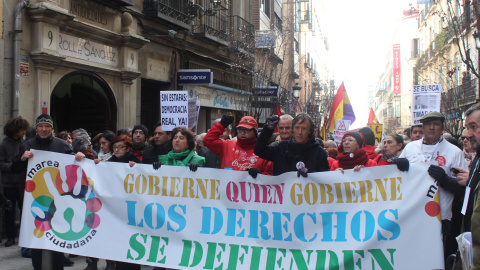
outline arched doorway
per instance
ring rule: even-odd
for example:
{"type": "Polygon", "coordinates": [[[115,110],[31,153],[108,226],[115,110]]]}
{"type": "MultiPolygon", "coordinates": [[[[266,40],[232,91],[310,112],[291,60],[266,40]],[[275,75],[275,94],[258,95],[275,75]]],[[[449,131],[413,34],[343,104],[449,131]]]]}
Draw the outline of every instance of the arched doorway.
{"type": "Polygon", "coordinates": [[[58,132],[66,130],[71,131],[78,128],[83,128],[92,134],[96,134],[107,129],[116,132],[116,123],[117,109],[115,99],[111,90],[105,81],[93,73],[85,72],[75,72],[67,75],[56,85],[51,95],[50,103],[51,105],[51,112],[54,122],[55,131],[58,132]]]}

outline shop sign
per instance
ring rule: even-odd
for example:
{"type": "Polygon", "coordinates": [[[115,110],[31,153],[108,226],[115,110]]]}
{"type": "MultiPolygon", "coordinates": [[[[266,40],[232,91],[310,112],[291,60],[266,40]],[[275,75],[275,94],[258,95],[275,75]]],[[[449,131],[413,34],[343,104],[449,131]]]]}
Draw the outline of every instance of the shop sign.
{"type": "Polygon", "coordinates": [[[264,96],[273,97],[277,97],[278,93],[278,87],[267,87],[265,88],[254,88],[252,91],[254,96],[264,96]]]}
{"type": "Polygon", "coordinates": [[[264,49],[275,48],[276,46],[276,34],[274,30],[257,30],[255,33],[255,47],[258,48],[264,49]]]}
{"type": "Polygon", "coordinates": [[[177,73],[177,84],[179,85],[190,84],[200,85],[205,84],[209,84],[213,83],[213,72],[212,72],[208,69],[192,69],[190,70],[179,70],[177,73]]]}
{"type": "Polygon", "coordinates": [[[28,55],[21,55],[20,58],[20,75],[23,76],[28,76],[29,74],[29,62],[28,55]]]}
{"type": "Polygon", "coordinates": [[[61,33],[59,35],[59,54],[62,55],[84,60],[94,63],[98,63],[107,65],[112,66],[118,66],[118,49],[110,46],[85,39],[61,33]]]}
{"type": "Polygon", "coordinates": [[[194,98],[196,97],[200,100],[202,107],[208,107],[225,109],[232,110],[238,110],[243,111],[247,110],[249,96],[239,93],[233,93],[208,87],[202,86],[191,86],[193,87],[186,88],[189,94],[189,98],[194,98]]]}

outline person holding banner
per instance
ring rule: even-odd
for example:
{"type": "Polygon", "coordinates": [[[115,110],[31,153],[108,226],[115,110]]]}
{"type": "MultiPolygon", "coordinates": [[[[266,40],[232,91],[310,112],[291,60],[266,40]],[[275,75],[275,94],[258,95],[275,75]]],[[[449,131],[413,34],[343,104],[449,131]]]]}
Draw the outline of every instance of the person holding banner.
{"type": "MultiPolygon", "coordinates": [[[[72,147],[64,140],[53,136],[53,120],[51,116],[45,113],[43,113],[36,118],[36,137],[28,140],[21,146],[19,153],[12,164],[12,171],[22,173],[26,179],[28,160],[33,157],[33,153],[29,150],[34,149],[67,154],[74,154],[72,147]]],[[[39,270],[42,269],[42,263],[43,259],[50,260],[52,264],[51,269],[56,270],[63,269],[64,259],[64,254],[60,252],[37,249],[32,249],[32,264],[35,270],[39,270]]],[[[84,153],[75,153],[75,158],[78,162],[85,157],[84,153]]]]}
{"type": "MultiPolygon", "coordinates": [[[[443,135],[445,116],[439,112],[431,112],[422,116],[419,120],[422,124],[424,135],[423,139],[411,142],[404,149],[400,157],[405,158],[411,163],[429,162],[433,164],[428,169],[429,174],[436,182],[439,187],[440,195],[440,209],[442,221],[442,231],[445,241],[451,231],[452,203],[454,198],[454,194],[458,192],[461,188],[452,174],[455,167],[467,169],[467,165],[461,150],[444,139],[443,135]]],[[[445,258],[449,255],[445,251],[445,258]]]]}
{"type": "Polygon", "coordinates": [[[268,175],[272,175],[273,166],[272,163],[257,156],[254,152],[254,148],[258,135],[258,123],[252,116],[243,116],[237,126],[237,140],[224,140],[219,137],[224,133],[224,129],[233,123],[234,117],[229,115],[223,115],[221,121],[213,126],[207,133],[203,141],[205,146],[207,147],[222,159],[221,169],[230,169],[238,171],[248,171],[250,175],[254,178],[260,173],[268,175]]]}
{"type": "Polygon", "coordinates": [[[286,141],[283,140],[275,144],[268,144],[268,140],[274,131],[281,118],[276,115],[270,116],[267,120],[266,124],[255,145],[254,153],[262,158],[273,162],[273,175],[278,175],[292,171],[297,171],[297,176],[307,177],[308,172],[320,172],[329,170],[327,153],[320,145],[320,144],[315,138],[314,125],[313,121],[307,113],[300,113],[292,121],[293,136],[286,141]]]}
{"type": "Polygon", "coordinates": [[[173,129],[171,142],[172,146],[172,150],[168,154],[159,156],[158,161],[153,162],[153,169],[158,170],[162,165],[181,166],[188,166],[191,171],[195,172],[198,167],[202,167],[205,163],[205,158],[194,153],[195,144],[195,136],[192,131],[182,127],[177,127],[173,129]]]}
{"type": "Polygon", "coordinates": [[[393,133],[386,136],[383,142],[384,148],[383,146],[382,154],[378,155],[378,157],[374,160],[379,166],[396,164],[400,171],[407,171],[409,165],[408,160],[404,159],[400,159],[398,158],[405,146],[404,140],[402,136],[398,134],[393,133]]]}
{"type": "Polygon", "coordinates": [[[341,144],[338,148],[338,152],[337,159],[331,164],[330,169],[332,171],[338,170],[342,171],[346,169],[352,169],[355,171],[357,171],[364,167],[372,167],[377,166],[376,162],[370,159],[367,154],[365,147],[364,138],[362,134],[356,132],[350,131],[345,134],[342,138],[341,144]]]}
{"type": "Polygon", "coordinates": [[[131,138],[126,135],[122,135],[120,136],[116,136],[112,139],[112,143],[113,155],[108,161],[112,162],[129,163],[131,168],[132,167],[133,167],[135,163],[141,163],[141,162],[131,151],[133,143],[132,142],[131,138]]]}

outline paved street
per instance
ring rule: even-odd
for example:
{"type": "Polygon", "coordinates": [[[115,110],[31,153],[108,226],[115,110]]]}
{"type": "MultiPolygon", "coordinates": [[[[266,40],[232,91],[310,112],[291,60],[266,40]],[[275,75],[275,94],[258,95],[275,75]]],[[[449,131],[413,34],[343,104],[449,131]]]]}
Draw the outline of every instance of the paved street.
{"type": "MultiPolygon", "coordinates": [[[[28,270],[33,269],[31,262],[31,259],[21,257],[20,250],[22,249],[17,245],[9,247],[4,246],[6,239],[2,239],[2,243],[0,243],[0,270],[28,270]]],[[[86,266],[85,257],[78,256],[78,257],[70,259],[76,263],[71,267],[65,267],[66,270],[83,270],[86,266]]],[[[105,269],[105,260],[100,260],[98,265],[98,269],[101,270],[105,269]]],[[[151,270],[153,267],[142,266],[142,270],[151,270]]]]}

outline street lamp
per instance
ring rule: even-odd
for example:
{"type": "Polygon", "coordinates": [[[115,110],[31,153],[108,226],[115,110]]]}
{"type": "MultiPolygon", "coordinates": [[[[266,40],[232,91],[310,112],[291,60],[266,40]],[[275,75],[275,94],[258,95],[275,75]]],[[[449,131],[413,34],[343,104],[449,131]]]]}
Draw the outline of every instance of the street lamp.
{"type": "Polygon", "coordinates": [[[474,37],[477,50],[480,50],[480,35],[479,33],[475,31],[473,34],[473,38],[474,37]]]}
{"type": "Polygon", "coordinates": [[[302,88],[299,84],[300,83],[296,83],[292,88],[293,92],[293,96],[296,102],[294,105],[294,113],[296,113],[296,107],[298,103],[299,95],[300,97],[300,92],[302,88]]]}
{"type": "Polygon", "coordinates": [[[296,83],[292,88],[293,90],[293,94],[294,98],[298,100],[298,99],[300,96],[300,92],[302,88],[299,84],[300,83],[296,83]]]}

